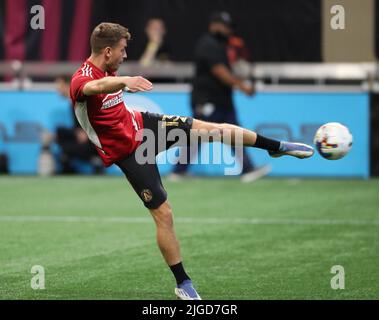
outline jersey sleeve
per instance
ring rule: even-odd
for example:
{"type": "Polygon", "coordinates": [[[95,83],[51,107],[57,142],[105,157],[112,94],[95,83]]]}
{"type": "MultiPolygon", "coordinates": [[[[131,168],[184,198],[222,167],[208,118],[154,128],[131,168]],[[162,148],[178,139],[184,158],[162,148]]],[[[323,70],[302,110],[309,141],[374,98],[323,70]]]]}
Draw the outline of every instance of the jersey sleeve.
{"type": "Polygon", "coordinates": [[[71,86],[70,90],[71,96],[73,101],[83,101],[87,98],[86,97],[83,92],[83,88],[85,85],[87,83],[94,80],[92,77],[83,75],[76,75],[72,78],[71,82],[71,86]]]}

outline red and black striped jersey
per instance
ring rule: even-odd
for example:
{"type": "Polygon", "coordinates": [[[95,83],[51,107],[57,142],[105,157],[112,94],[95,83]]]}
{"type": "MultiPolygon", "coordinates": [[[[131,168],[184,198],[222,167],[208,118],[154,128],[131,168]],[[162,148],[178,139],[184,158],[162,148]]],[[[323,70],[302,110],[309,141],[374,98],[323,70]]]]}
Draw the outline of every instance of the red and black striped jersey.
{"type": "Polygon", "coordinates": [[[115,74],[102,71],[89,61],[87,60],[82,65],[74,74],[71,81],[70,94],[73,105],[75,109],[75,114],[81,126],[86,132],[90,140],[96,147],[106,167],[126,157],[138,147],[141,142],[136,140],[136,133],[143,128],[143,121],[140,112],[129,109],[123,102],[123,90],[109,94],[102,94],[87,96],[83,95],[83,88],[86,83],[108,76],[115,76],[115,74]]]}

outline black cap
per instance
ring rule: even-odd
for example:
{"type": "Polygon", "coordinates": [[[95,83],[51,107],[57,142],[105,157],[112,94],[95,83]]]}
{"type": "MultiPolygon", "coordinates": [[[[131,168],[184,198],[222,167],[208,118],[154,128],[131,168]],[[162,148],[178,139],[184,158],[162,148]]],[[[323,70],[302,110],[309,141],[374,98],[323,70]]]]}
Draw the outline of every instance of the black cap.
{"type": "Polygon", "coordinates": [[[212,14],[210,19],[210,23],[215,22],[222,23],[231,28],[233,28],[234,24],[232,20],[231,16],[228,12],[224,11],[220,12],[216,12],[212,14]]]}

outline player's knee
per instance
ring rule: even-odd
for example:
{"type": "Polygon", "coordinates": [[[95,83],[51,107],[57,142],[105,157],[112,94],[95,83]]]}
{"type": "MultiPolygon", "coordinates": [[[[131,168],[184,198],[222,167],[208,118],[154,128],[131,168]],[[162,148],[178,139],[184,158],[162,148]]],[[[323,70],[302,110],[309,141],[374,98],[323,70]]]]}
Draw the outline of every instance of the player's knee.
{"type": "Polygon", "coordinates": [[[222,123],[220,124],[219,125],[219,129],[221,133],[221,134],[230,127],[227,123],[222,123]]]}
{"type": "Polygon", "coordinates": [[[193,128],[198,130],[197,131],[198,135],[202,137],[207,138],[212,142],[213,141],[220,141],[224,135],[225,134],[229,133],[231,126],[227,123],[218,123],[210,122],[198,121],[193,128]]]}
{"type": "Polygon", "coordinates": [[[222,139],[223,136],[229,132],[226,131],[230,130],[229,125],[226,123],[217,123],[214,125],[214,129],[210,132],[213,133],[215,140],[219,140],[222,139]]]}
{"type": "Polygon", "coordinates": [[[150,210],[156,223],[158,227],[172,228],[173,226],[173,218],[172,209],[170,205],[166,200],[163,204],[161,204],[158,208],[150,210]]]}
{"type": "Polygon", "coordinates": [[[231,129],[231,125],[227,123],[215,123],[213,129],[220,132],[222,134],[225,130],[229,130],[231,129]]]}

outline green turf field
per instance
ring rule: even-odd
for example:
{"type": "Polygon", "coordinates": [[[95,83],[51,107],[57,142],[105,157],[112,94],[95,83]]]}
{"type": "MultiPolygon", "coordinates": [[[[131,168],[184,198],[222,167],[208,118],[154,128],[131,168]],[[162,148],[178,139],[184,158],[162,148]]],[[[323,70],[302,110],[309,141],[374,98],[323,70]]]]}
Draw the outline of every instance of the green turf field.
{"type": "MultiPolygon", "coordinates": [[[[192,179],[176,183],[164,181],[175,213],[177,232],[181,243],[185,266],[204,299],[379,299],[379,180],[318,180],[266,179],[253,184],[242,184],[236,179],[192,179]],[[330,281],[333,276],[330,272],[333,265],[342,265],[345,270],[345,290],[331,290],[330,281]]],[[[45,178],[1,176],[0,184],[0,299],[175,299],[173,291],[175,283],[157,248],[153,220],[122,177],[67,177],[45,178]],[[33,290],[30,285],[32,265],[42,265],[45,269],[45,290],[33,290]]]]}

